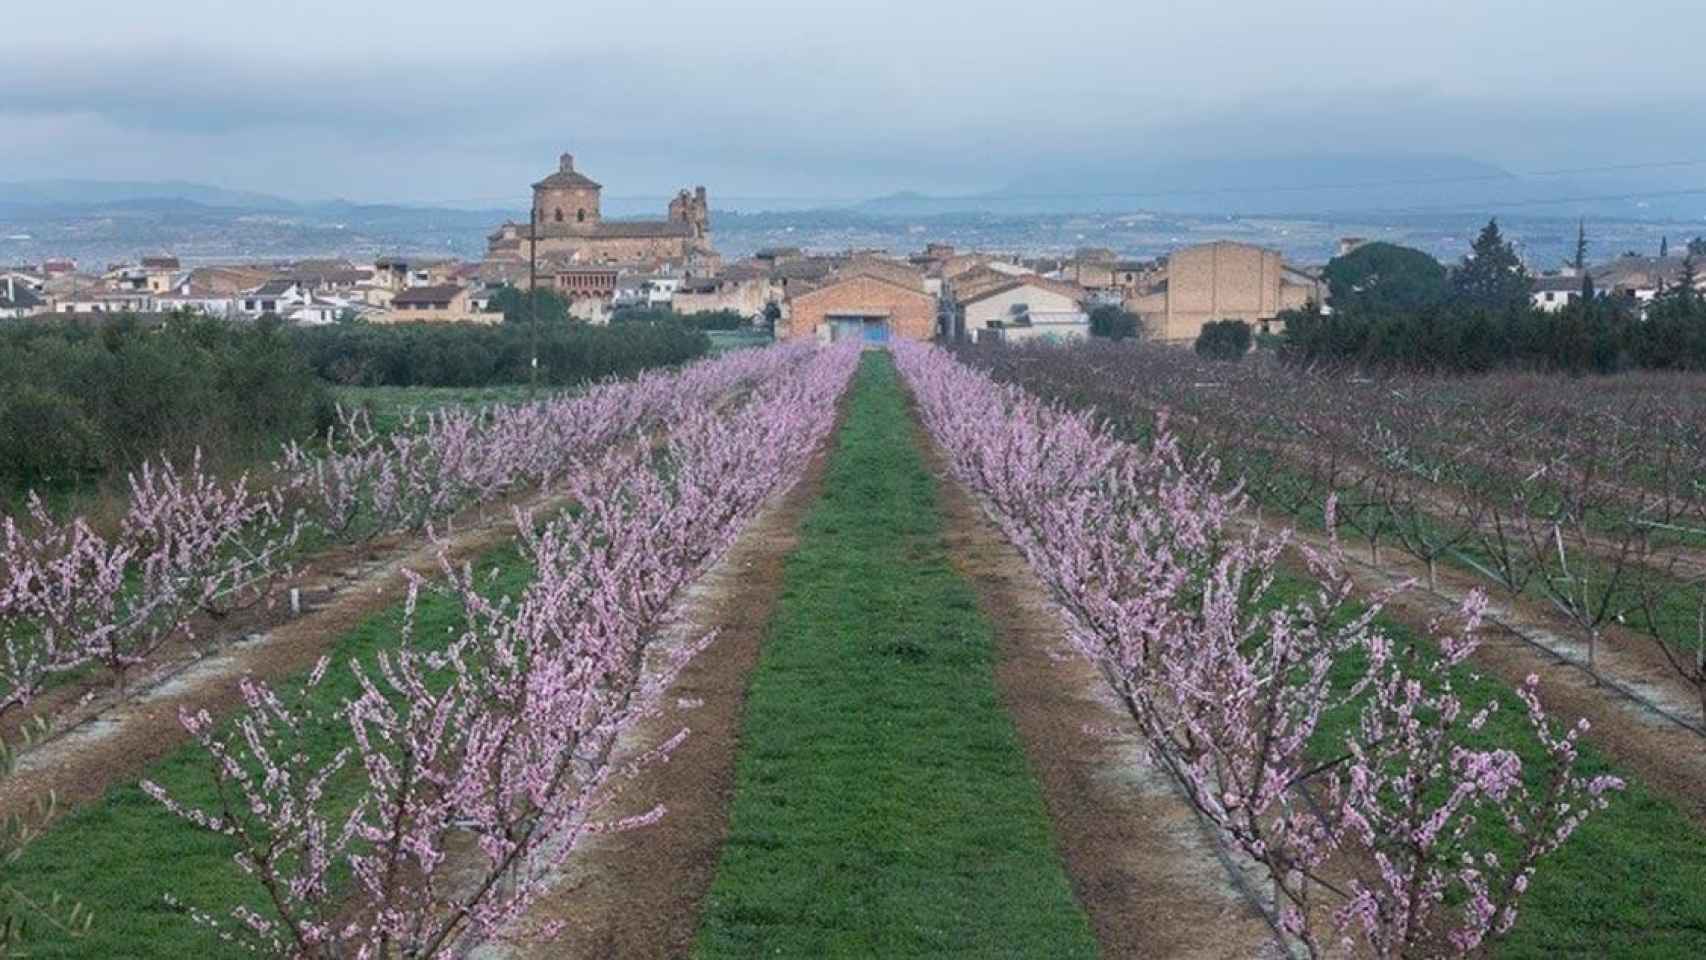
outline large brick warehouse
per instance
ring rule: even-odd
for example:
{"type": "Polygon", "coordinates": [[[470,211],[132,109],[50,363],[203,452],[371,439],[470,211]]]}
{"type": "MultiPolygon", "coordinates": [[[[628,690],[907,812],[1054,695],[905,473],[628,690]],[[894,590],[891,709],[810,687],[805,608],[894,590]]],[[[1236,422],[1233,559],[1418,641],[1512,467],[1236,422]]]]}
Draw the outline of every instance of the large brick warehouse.
{"type": "Polygon", "coordinates": [[[896,337],[922,341],[932,339],[937,329],[937,298],[927,291],[922,275],[901,265],[872,261],[853,261],[815,288],[789,297],[786,336],[791,339],[811,337],[830,342],[857,338],[878,343],[896,337]]]}

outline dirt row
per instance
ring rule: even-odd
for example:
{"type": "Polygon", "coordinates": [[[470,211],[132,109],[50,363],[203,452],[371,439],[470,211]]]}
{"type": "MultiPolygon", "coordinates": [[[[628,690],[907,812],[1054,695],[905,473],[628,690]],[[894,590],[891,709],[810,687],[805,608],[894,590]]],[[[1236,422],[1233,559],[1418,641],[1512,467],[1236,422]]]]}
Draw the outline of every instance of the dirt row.
{"type": "Polygon", "coordinates": [[[1104,955],[1112,957],[1240,958],[1287,956],[1261,910],[1262,873],[1256,864],[1236,862],[1210,827],[1204,825],[1168,775],[1150,765],[1135,723],[1098,670],[1068,642],[1062,615],[1021,555],[988,518],[976,499],[949,473],[938,449],[921,439],[940,484],[950,546],[960,573],[976,586],[984,612],[997,629],[997,683],[1039,780],[1074,891],[1089,915],[1104,955]]]}
{"type": "Polygon", "coordinates": [[[798,541],[799,526],[821,490],[828,459],[827,443],[791,490],[774,498],[750,521],[728,553],[690,587],[671,615],[669,628],[650,656],[658,662],[671,647],[715,633],[715,640],[676,676],[660,713],[623,734],[616,748],[615,763],[654,748],[685,728],[690,736],[665,762],[645,769],[597,818],[613,819],[640,814],[662,803],[668,812],[658,823],[634,831],[588,835],[525,918],[499,942],[479,945],[468,955],[485,960],[532,958],[629,958],[686,956],[697,932],[701,902],[709,890],[727,832],[747,686],[781,590],[784,563],[798,541]],[[569,925],[554,938],[540,934],[545,926],[561,919],[569,925]]]}

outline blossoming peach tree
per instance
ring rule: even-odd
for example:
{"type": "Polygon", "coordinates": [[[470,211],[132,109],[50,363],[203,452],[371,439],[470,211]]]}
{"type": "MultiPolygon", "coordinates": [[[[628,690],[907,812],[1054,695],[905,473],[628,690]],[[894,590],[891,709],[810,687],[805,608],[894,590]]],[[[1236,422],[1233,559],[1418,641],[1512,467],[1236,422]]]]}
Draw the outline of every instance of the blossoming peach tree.
{"type": "Polygon", "coordinates": [[[1209,457],[1186,458],[1161,419],[1147,447],[1117,441],[1093,416],[1045,404],[1014,386],[1002,387],[933,347],[897,343],[893,351],[931,433],[1067,612],[1074,641],[1111,682],[1142,731],[1153,762],[1169,772],[1200,816],[1271,877],[1275,926],[1314,957],[1338,939],[1387,958],[1429,952],[1471,956],[1510,930],[1535,871],[1621,783],[1576,773],[1576,742],[1586,722],[1561,732],[1542,707],[1532,678],[1518,690],[1542,763],[1525,763],[1515,744],[1476,746],[1496,703],[1471,709],[1453,683],[1472,649],[1482,601],[1473,597],[1453,623],[1434,623],[1428,641],[1400,651],[1376,623],[1383,597],[1358,608],[1335,541],[1328,551],[1301,550],[1314,593],[1290,600],[1277,589],[1288,539],[1239,530],[1243,497],[1209,457]],[[1504,831],[1516,853],[1500,856],[1495,830],[1504,831]],[[1348,714],[1355,719],[1335,733],[1328,718],[1348,714]]]}
{"type": "MultiPolygon", "coordinates": [[[[516,521],[534,578],[517,598],[489,597],[473,569],[446,566],[440,587],[463,609],[463,627],[445,646],[433,645],[414,631],[419,582],[411,590],[401,644],[378,655],[373,666],[350,664],[362,692],[336,711],[349,733],[348,744],[330,757],[312,757],[302,738],[316,720],[308,696],[293,704],[260,682],[244,682],[245,711],[229,725],[201,712],[183,721],[212,758],[221,802],[211,809],[187,806],[153,783],[144,788],[184,819],[232,839],[238,864],[264,890],[265,910],[238,907],[222,918],[196,908],[192,915],[232,939],[274,955],[366,958],[441,955],[459,944],[496,937],[529,906],[585,834],[637,828],[664,814],[662,807],[628,819],[600,819],[599,812],[636,772],[669,755],[688,733],[685,729],[636,755],[618,754],[617,742],[639,719],[655,714],[674,675],[710,638],[661,650],[653,641],[682,588],[722,554],[766,497],[796,477],[833,422],[836,399],[850,378],[858,351],[844,349],[794,357],[754,384],[744,406],[729,415],[706,406],[682,410],[662,442],[618,446],[562,479],[577,507],[544,523],[522,511],[516,521]]],[[[312,691],[331,666],[322,661],[307,682],[312,691]]]]}

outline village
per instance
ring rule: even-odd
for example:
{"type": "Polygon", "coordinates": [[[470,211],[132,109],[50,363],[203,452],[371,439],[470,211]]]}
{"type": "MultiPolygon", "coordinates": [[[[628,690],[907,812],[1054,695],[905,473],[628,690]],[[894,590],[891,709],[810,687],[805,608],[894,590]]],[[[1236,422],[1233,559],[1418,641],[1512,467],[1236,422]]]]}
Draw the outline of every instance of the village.
{"type": "MultiPolygon", "coordinates": [[[[601,210],[602,187],[563,154],[556,170],[533,184],[529,223],[505,222],[491,233],[482,260],[393,256],[362,263],[330,258],[277,263],[187,265],[167,252],[96,270],[66,258],[6,268],[0,274],[0,319],[189,313],[228,319],[274,317],[289,325],[319,326],[343,322],[492,324],[504,319],[492,302],[504,288],[549,290],[566,302],[569,317],[588,324],[606,324],[626,310],[667,310],[679,315],[731,313],[781,339],[839,339],[1071,340],[1090,336],[1092,311],[1111,305],[1134,317],[1150,341],[1190,343],[1210,321],[1240,319],[1260,333],[1278,333],[1283,312],[1327,303],[1321,264],[1289,264],[1278,250],[1225,239],[1188,245],[1159,258],[1135,261],[1109,249],[1086,247],[1069,256],[1035,257],[1020,251],[972,251],[933,241],[917,251],[859,250],[825,251],[778,245],[732,261],[715,250],[707,188],[680,191],[661,220],[606,219],[601,210]]],[[[1655,257],[1629,254],[1588,269],[1596,290],[1644,304],[1683,280],[1688,264],[1666,251],[1655,257]]],[[[1578,266],[1567,264],[1556,269],[1534,268],[1533,304],[1555,312],[1582,294],[1578,266]]],[[[1343,256],[1367,241],[1345,237],[1337,250],[1343,256]]]]}

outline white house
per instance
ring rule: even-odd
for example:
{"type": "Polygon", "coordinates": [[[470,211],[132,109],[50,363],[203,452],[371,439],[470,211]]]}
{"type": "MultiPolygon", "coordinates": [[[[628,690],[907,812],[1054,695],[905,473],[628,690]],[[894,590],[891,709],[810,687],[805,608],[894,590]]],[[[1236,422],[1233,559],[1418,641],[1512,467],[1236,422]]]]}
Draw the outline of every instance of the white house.
{"type": "Polygon", "coordinates": [[[671,305],[675,295],[684,283],[682,275],[665,272],[652,274],[628,274],[618,277],[612,299],[614,305],[620,307],[658,307],[671,305]]]}
{"type": "Polygon", "coordinates": [[[321,326],[335,323],[347,311],[354,309],[350,303],[344,299],[331,297],[313,297],[305,303],[287,308],[280,316],[288,323],[303,326],[321,326]]]}
{"type": "Polygon", "coordinates": [[[0,319],[17,319],[31,316],[44,311],[46,307],[45,302],[35,289],[29,285],[18,281],[15,277],[8,275],[0,283],[0,319]]]}
{"type": "Polygon", "coordinates": [[[1582,279],[1571,276],[1554,275],[1534,278],[1531,291],[1531,301],[1536,308],[1546,312],[1558,312],[1570,303],[1581,299],[1582,279]]]}
{"type": "Polygon", "coordinates": [[[145,291],[131,290],[84,289],[54,296],[54,312],[69,314],[120,313],[150,313],[156,309],[154,296],[145,291]]]}
{"type": "Polygon", "coordinates": [[[157,295],[155,299],[157,308],[164,312],[183,310],[202,313],[209,316],[230,319],[239,313],[239,295],[219,293],[207,287],[186,281],[170,292],[157,295]]]}
{"type": "Polygon", "coordinates": [[[1089,319],[1082,306],[1087,296],[1083,289],[1070,284],[1031,275],[1018,277],[1007,283],[981,290],[958,303],[964,314],[964,332],[975,341],[995,337],[1010,342],[1037,339],[1086,339],[1089,335],[1089,319]]]}
{"type": "Polygon", "coordinates": [[[311,297],[296,281],[284,279],[270,281],[242,294],[240,311],[255,316],[271,313],[282,317],[295,308],[309,303],[311,297]]]}

